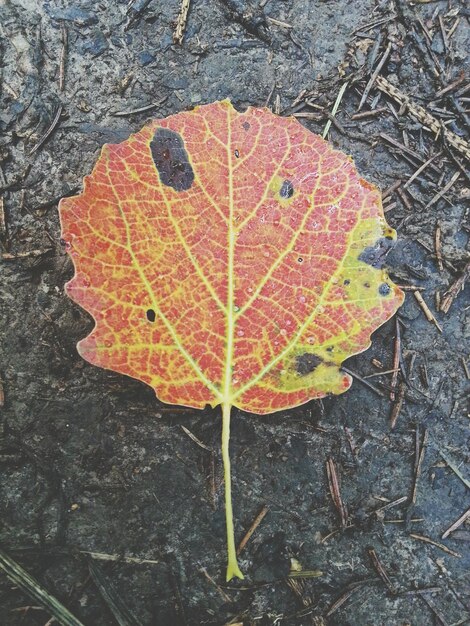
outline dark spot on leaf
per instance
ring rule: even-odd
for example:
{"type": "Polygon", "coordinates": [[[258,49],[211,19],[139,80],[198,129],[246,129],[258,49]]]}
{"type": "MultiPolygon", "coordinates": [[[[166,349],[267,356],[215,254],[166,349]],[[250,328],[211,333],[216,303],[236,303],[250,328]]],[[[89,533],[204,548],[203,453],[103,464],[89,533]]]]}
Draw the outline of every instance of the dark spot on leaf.
{"type": "Polygon", "coordinates": [[[161,182],[165,185],[171,187],[176,191],[181,191],[189,189],[192,185],[194,180],[194,173],[186,152],[182,138],[179,134],[171,130],[163,128],[159,128],[155,133],[154,137],[150,145],[152,157],[159,174],[161,182]]]}
{"type": "Polygon", "coordinates": [[[251,126],[250,126],[249,122],[245,121],[242,125],[245,131],[248,131],[249,130],[251,126]]]}
{"type": "Polygon", "coordinates": [[[314,354],[309,353],[305,353],[300,355],[296,356],[295,363],[295,369],[299,375],[304,376],[311,373],[322,363],[322,359],[314,354]]]}
{"type": "Polygon", "coordinates": [[[303,258],[299,256],[297,260],[299,264],[300,263],[303,263],[303,258]]]}
{"type": "Polygon", "coordinates": [[[154,310],[152,309],[148,309],[146,312],[146,316],[148,321],[153,323],[154,321],[155,323],[156,315],[156,314],[154,310]]]}
{"type": "Polygon", "coordinates": [[[364,249],[358,257],[358,260],[362,261],[375,268],[382,268],[384,264],[387,255],[394,244],[392,237],[383,237],[378,240],[374,246],[370,246],[364,249]]]}
{"type": "Polygon", "coordinates": [[[284,180],[281,187],[280,192],[279,192],[281,197],[286,199],[291,198],[294,192],[294,188],[292,182],[288,180],[284,180]]]}
{"type": "Polygon", "coordinates": [[[351,279],[345,279],[343,283],[345,286],[349,285],[351,281],[349,280],[351,279]]]}
{"type": "Polygon", "coordinates": [[[236,158],[239,158],[239,151],[237,150],[236,149],[234,153],[236,158]]]}
{"type": "Polygon", "coordinates": [[[334,348],[331,346],[327,348],[326,349],[327,352],[332,352],[334,348]]]}
{"type": "Polygon", "coordinates": [[[386,283],[382,283],[379,287],[379,294],[382,296],[386,296],[390,293],[391,289],[389,285],[386,283]]]}
{"type": "Polygon", "coordinates": [[[366,282],[365,284],[364,282],[364,287],[366,288],[370,288],[370,283],[366,282]]]}

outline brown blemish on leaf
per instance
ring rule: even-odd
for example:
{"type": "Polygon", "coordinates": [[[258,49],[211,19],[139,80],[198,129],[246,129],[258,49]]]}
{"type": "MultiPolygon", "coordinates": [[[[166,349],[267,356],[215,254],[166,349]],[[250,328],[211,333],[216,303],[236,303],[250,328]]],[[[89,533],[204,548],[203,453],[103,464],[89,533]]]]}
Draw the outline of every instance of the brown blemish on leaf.
{"type": "Polygon", "coordinates": [[[306,353],[296,356],[295,363],[295,367],[296,371],[300,376],[304,376],[309,374],[313,372],[323,361],[320,357],[310,353],[306,353]]]}
{"type": "Polygon", "coordinates": [[[165,185],[171,187],[176,191],[182,191],[187,190],[192,186],[194,179],[194,173],[184,146],[184,142],[179,134],[171,130],[164,128],[158,128],[150,145],[151,152],[154,163],[160,177],[161,182],[165,185]]]}
{"type": "Polygon", "coordinates": [[[289,180],[284,180],[283,182],[279,193],[282,198],[287,199],[291,198],[294,192],[294,188],[292,182],[289,180]]]}
{"type": "Polygon", "coordinates": [[[358,260],[362,261],[375,268],[382,268],[385,262],[386,257],[395,243],[391,237],[381,237],[374,246],[370,246],[364,249],[358,257],[358,260]]]}

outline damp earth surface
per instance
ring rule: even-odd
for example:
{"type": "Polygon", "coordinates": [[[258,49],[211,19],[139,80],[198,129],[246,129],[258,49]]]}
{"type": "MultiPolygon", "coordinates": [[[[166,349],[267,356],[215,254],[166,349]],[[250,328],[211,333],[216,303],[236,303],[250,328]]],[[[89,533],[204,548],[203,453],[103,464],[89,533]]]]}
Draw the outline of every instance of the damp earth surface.
{"type": "MultiPolygon", "coordinates": [[[[0,119],[0,184],[5,220],[1,220],[0,373],[2,405],[0,409],[0,546],[84,624],[110,626],[117,623],[104,588],[115,592],[133,622],[144,626],[260,624],[352,626],[462,624],[470,618],[468,527],[465,522],[443,539],[442,534],[469,509],[469,286],[458,292],[446,314],[439,310],[439,300],[464,272],[469,260],[468,182],[462,154],[450,151],[399,103],[373,85],[357,117],[360,100],[375,68],[393,85],[443,120],[451,131],[468,140],[468,118],[458,94],[465,82],[438,96],[468,69],[468,12],[463,3],[347,2],[192,0],[181,46],[172,41],[180,0],[78,2],[7,0],[0,5],[3,62],[0,119]],[[79,357],[75,344],[93,328],[92,319],[63,293],[73,271],[59,228],[57,207],[60,197],[78,194],[104,143],[121,142],[151,119],[228,97],[238,110],[266,105],[283,115],[295,114],[306,127],[320,135],[329,121],[332,145],[352,155],[361,175],[384,190],[387,221],[399,234],[394,248],[386,237],[363,253],[371,266],[385,262],[396,284],[417,287],[439,326],[429,321],[411,290],[398,314],[373,335],[370,349],[344,363],[356,379],[348,393],[266,416],[233,411],[231,448],[237,541],[241,541],[261,510],[267,512],[239,556],[246,579],[225,584],[225,530],[220,449],[220,410],[195,410],[161,404],[150,388],[135,380],[90,365],[79,357]],[[342,510],[330,492],[332,461],[338,475],[342,510]],[[398,384],[393,389],[397,323],[401,341],[398,384]],[[345,81],[348,85],[333,121],[329,115],[345,81]],[[401,393],[403,402],[393,430],[389,420],[401,393]],[[433,155],[435,159],[405,187],[410,177],[433,155]],[[302,568],[305,577],[288,577],[302,568]]],[[[0,622],[14,626],[44,625],[51,616],[0,572],[0,622]]],[[[151,154],[172,187],[190,187],[192,173],[177,138],[164,131],[151,154]],[[168,157],[179,159],[182,167],[164,172],[168,157]]],[[[297,372],[308,374],[319,364],[309,352],[296,356],[297,372]]],[[[294,192],[291,182],[283,180],[278,195],[287,202],[294,192]]]]}

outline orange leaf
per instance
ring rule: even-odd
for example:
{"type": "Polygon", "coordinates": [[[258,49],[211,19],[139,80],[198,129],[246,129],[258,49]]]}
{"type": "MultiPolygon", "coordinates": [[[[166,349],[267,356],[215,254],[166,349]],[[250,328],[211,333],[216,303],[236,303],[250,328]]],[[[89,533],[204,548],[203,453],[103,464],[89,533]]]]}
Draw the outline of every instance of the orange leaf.
{"type": "Polygon", "coordinates": [[[265,109],[251,108],[240,114],[225,100],[152,122],[120,145],[106,145],[91,175],[86,177],[83,194],[60,201],[63,238],[75,265],[75,276],[67,285],[68,295],[92,315],[96,323],[92,333],[78,344],[79,353],[91,363],[126,374],[150,384],[163,402],[198,407],[223,405],[223,438],[230,575],[241,575],[235,561],[231,512],[228,443],[231,405],[260,415],[292,407],[316,398],[346,391],[352,379],[340,369],[343,360],[369,347],[371,333],[394,314],[404,297],[381,267],[397,235],[385,222],[378,189],[360,178],[352,161],[292,118],[280,118],[265,109]]]}

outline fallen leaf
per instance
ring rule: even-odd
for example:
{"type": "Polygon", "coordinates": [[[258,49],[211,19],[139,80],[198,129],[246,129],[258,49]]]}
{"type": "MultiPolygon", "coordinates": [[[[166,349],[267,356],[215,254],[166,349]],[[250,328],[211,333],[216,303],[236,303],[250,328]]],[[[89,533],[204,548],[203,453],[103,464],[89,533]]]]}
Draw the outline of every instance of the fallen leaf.
{"type": "Polygon", "coordinates": [[[95,329],[77,345],[79,352],[88,362],[134,377],[152,386],[161,401],[198,408],[222,404],[223,420],[222,448],[225,472],[227,533],[229,558],[227,577],[242,576],[236,560],[230,487],[229,435],[231,406],[260,415],[286,409],[326,395],[343,393],[351,386],[351,378],[340,369],[343,360],[368,348],[371,333],[393,315],[404,299],[402,291],[392,283],[382,265],[397,236],[384,220],[379,190],[359,177],[351,158],[333,148],[294,119],[277,117],[266,109],[250,108],[241,114],[226,100],[153,121],[121,144],[104,146],[92,174],[85,178],[83,194],[60,201],[62,238],[75,266],[75,275],[66,287],[68,295],[94,317],[95,329]]]}

